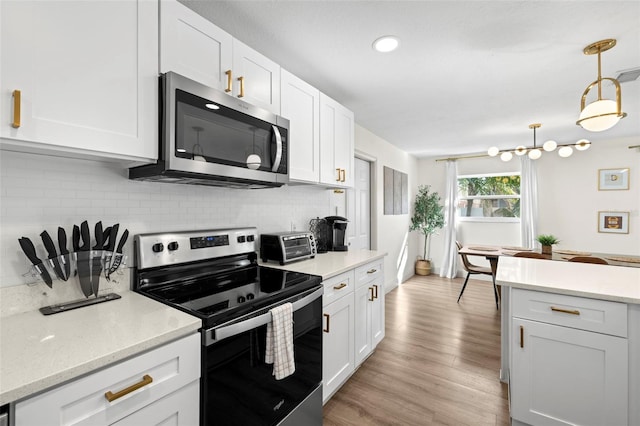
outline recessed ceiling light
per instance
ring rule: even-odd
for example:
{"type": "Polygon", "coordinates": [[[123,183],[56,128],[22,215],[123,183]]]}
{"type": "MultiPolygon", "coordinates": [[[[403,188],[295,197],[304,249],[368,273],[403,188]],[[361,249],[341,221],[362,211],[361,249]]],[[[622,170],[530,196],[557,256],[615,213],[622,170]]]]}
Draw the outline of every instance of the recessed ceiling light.
{"type": "Polygon", "coordinates": [[[399,45],[399,41],[397,37],[388,35],[389,36],[383,36],[379,38],[374,41],[372,46],[376,51],[385,53],[390,52],[396,49],[399,45]]]}

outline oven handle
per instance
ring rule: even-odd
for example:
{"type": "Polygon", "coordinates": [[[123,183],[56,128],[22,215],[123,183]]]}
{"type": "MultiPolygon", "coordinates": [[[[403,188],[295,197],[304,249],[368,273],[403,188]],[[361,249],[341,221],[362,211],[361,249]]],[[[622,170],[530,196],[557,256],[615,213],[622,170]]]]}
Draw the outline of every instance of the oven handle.
{"type": "Polygon", "coordinates": [[[275,137],[276,143],[276,154],[274,162],[272,169],[272,172],[277,172],[280,166],[282,159],[283,148],[281,135],[278,128],[274,125],[272,125],[272,129],[275,137]]]}
{"type": "MultiPolygon", "coordinates": [[[[271,312],[266,313],[246,320],[215,328],[212,328],[205,331],[204,342],[205,346],[210,346],[210,345],[226,338],[234,336],[269,323],[272,317],[271,312]]],[[[322,296],[323,292],[323,288],[320,288],[312,293],[292,303],[294,312],[306,306],[322,296]]]]}

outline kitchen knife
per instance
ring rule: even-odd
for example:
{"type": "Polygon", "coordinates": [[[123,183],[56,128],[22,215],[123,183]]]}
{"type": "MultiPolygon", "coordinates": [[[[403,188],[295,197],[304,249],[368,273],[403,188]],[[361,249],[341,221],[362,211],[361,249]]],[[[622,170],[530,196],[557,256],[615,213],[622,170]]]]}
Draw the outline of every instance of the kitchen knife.
{"type": "Polygon", "coordinates": [[[119,228],[119,224],[118,223],[106,229],[103,234],[104,235],[103,248],[107,253],[104,264],[105,276],[106,279],[109,280],[108,272],[113,258],[113,252],[115,248],[117,240],[117,236],[119,228]]]}
{"type": "Polygon", "coordinates": [[[64,266],[65,280],[70,277],[70,259],[69,252],[67,248],[67,235],[65,229],[61,227],[58,227],[58,242],[60,250],[61,259],[63,260],[64,266]]]}
{"type": "Polygon", "coordinates": [[[95,253],[92,258],[91,277],[91,283],[93,293],[97,298],[98,294],[100,276],[102,269],[102,264],[101,264],[103,244],[103,230],[101,221],[98,221],[95,226],[94,235],[95,235],[96,243],[92,250],[99,250],[99,252],[95,253]]]}
{"type": "Polygon", "coordinates": [[[25,254],[29,259],[46,284],[52,289],[52,280],[50,275],[46,269],[43,263],[37,256],[35,248],[33,244],[29,238],[23,237],[19,239],[19,243],[22,249],[25,254]]]}
{"type": "Polygon", "coordinates": [[[58,258],[57,251],[55,245],[47,231],[45,229],[40,235],[42,239],[44,246],[48,253],[48,258],[52,265],[57,277],[66,282],[66,278],[63,272],[58,258]]]}
{"type": "Polygon", "coordinates": [[[107,276],[109,276],[117,270],[121,263],[123,257],[122,253],[124,245],[126,242],[129,233],[127,229],[125,229],[124,233],[123,233],[116,249],[116,253],[114,254],[113,261],[109,269],[107,276]]]}
{"type": "Polygon", "coordinates": [[[89,229],[87,221],[83,221],[79,229],[75,224],[73,230],[73,241],[74,249],[76,252],[77,264],[77,268],[81,289],[87,299],[93,292],[91,280],[91,273],[90,268],[91,264],[90,253],[90,240],[89,229]],[[82,244],[80,244],[80,240],[82,240],[82,244]]]}

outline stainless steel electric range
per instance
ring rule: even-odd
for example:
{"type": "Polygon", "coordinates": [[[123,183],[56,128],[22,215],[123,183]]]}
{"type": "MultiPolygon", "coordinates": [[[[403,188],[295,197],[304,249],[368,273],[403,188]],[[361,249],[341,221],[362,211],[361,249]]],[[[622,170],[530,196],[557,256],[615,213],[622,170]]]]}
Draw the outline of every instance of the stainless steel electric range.
{"type": "Polygon", "coordinates": [[[140,234],[134,237],[136,257],[133,285],[135,291],[198,317],[202,319],[201,425],[322,425],[322,286],[321,277],[258,266],[256,251],[257,231],[254,227],[169,233],[140,234]],[[272,320],[270,310],[286,302],[293,303],[295,373],[281,380],[276,380],[273,375],[273,366],[265,363],[266,324],[272,320]]]}

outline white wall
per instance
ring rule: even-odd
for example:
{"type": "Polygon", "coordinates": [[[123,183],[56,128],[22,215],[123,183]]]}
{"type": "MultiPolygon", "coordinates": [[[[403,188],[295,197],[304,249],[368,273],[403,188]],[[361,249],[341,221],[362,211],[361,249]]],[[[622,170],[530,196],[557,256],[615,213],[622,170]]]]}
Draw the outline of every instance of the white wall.
{"type": "MultiPolygon", "coordinates": [[[[105,227],[119,221],[121,234],[128,227],[131,236],[139,233],[244,226],[256,226],[259,233],[308,229],[309,220],[318,216],[323,217],[330,214],[330,190],[312,186],[286,186],[281,188],[248,190],[132,181],[127,179],[127,170],[118,165],[84,160],[0,151],[1,174],[0,178],[1,196],[0,219],[0,287],[25,284],[22,274],[28,271],[28,263],[18,244],[18,239],[22,236],[31,238],[42,258],[45,252],[39,234],[46,229],[57,242],[57,226],[65,227],[70,241],[73,224],[88,220],[91,227],[100,219],[105,227]]],[[[132,237],[125,246],[125,254],[132,255],[132,237]]]]}
{"type": "MultiPolygon", "coordinates": [[[[628,146],[637,145],[640,141],[637,137],[623,139],[594,141],[590,149],[583,152],[575,152],[570,158],[562,159],[555,153],[545,153],[536,163],[538,174],[539,217],[538,233],[554,234],[562,241],[557,248],[635,255],[640,255],[640,150],[628,150],[628,146]],[[602,234],[597,232],[597,211],[610,209],[631,212],[630,234],[602,234]],[[598,168],[630,167],[630,191],[598,191],[598,168]]],[[[458,226],[458,240],[466,244],[509,245],[521,245],[519,223],[460,222],[458,226]]],[[[495,158],[458,159],[458,175],[490,173],[517,172],[521,169],[518,161],[514,159],[507,163],[495,158]]],[[[445,188],[445,162],[437,162],[433,159],[420,159],[419,164],[418,184],[428,184],[443,196],[445,188]]],[[[433,239],[431,254],[436,272],[440,270],[443,246],[442,235],[436,235],[433,239]]],[[[473,258],[475,263],[489,265],[481,258],[473,258]]]]}
{"type": "Polygon", "coordinates": [[[418,162],[416,158],[402,151],[357,124],[355,130],[355,146],[356,150],[375,160],[375,172],[376,180],[371,184],[372,219],[371,223],[372,231],[371,240],[372,248],[378,250],[385,251],[389,253],[385,260],[385,284],[387,292],[414,274],[414,263],[418,255],[417,233],[409,232],[410,220],[410,214],[398,215],[384,215],[383,183],[383,167],[385,166],[408,174],[409,204],[409,210],[412,211],[413,200],[417,191],[417,176],[418,162]]]}

